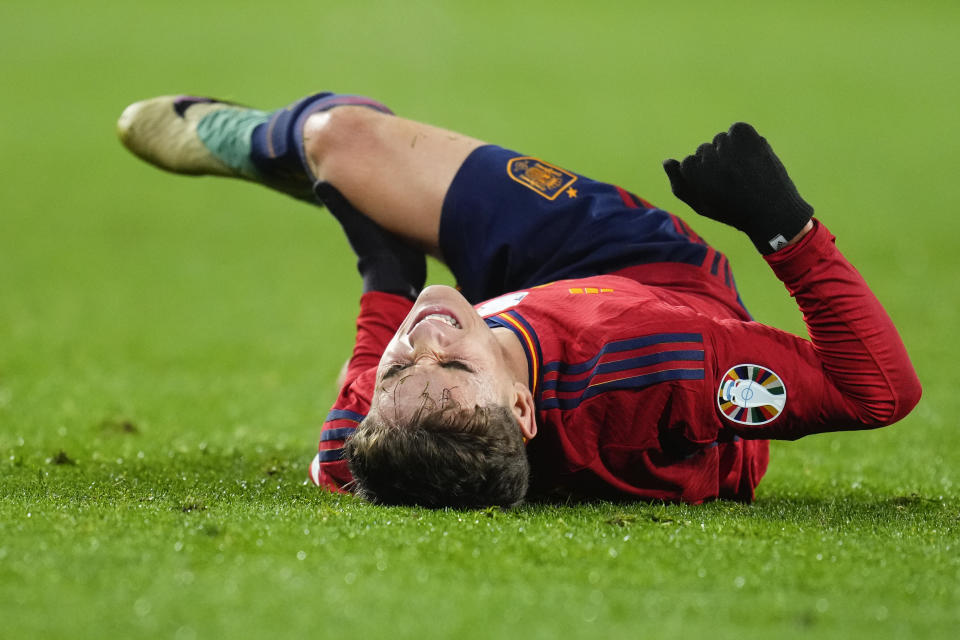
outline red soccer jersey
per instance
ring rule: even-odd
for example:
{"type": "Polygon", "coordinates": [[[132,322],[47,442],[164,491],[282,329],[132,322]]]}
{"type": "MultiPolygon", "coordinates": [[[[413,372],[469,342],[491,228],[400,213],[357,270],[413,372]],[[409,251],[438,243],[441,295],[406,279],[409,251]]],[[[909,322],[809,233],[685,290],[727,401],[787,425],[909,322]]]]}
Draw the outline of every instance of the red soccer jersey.
{"type": "MultiPolygon", "coordinates": [[[[490,326],[507,328],[517,335],[527,355],[531,388],[537,405],[538,436],[528,445],[534,491],[610,497],[628,495],[644,498],[698,502],[718,498],[750,500],[768,462],[767,438],[794,439],[811,433],[887,425],[906,415],[919,399],[920,387],[895,328],[858,273],[835,248],[832,235],[820,224],[799,243],[766,258],[802,309],[812,341],[748,320],[730,301],[729,291],[710,296],[710,288],[653,286],[637,281],[649,267],[582,279],[559,281],[498,297],[476,307],[490,326]]],[[[324,426],[318,455],[311,468],[311,478],[318,484],[339,491],[352,479],[341,453],[343,441],[368,411],[379,357],[412,304],[396,295],[370,293],[362,299],[357,342],[344,387],[324,426]]]]}

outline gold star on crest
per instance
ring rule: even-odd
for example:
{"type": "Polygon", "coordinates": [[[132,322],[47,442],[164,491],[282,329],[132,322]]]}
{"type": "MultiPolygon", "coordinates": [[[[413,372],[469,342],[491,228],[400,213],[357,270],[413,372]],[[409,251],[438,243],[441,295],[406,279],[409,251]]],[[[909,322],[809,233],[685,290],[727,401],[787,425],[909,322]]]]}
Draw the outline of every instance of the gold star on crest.
{"type": "Polygon", "coordinates": [[[577,189],[571,188],[573,187],[567,189],[567,194],[569,198],[573,198],[577,197],[578,194],[576,190],[577,189]]]}

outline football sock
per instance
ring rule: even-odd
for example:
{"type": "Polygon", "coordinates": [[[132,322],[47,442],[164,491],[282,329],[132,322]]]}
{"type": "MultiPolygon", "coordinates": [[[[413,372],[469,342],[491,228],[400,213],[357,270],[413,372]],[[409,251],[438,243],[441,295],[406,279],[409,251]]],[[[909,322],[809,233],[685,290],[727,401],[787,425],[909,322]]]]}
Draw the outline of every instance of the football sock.
{"type": "Polygon", "coordinates": [[[259,173],[251,160],[251,134],[256,127],[266,122],[270,118],[270,113],[241,107],[230,107],[214,111],[203,117],[197,124],[197,135],[206,148],[229,167],[249,179],[259,179],[259,173]]]}
{"type": "MultiPolygon", "coordinates": [[[[284,108],[269,112],[231,105],[203,116],[197,124],[197,136],[206,148],[217,158],[242,177],[257,181],[287,194],[313,203],[317,202],[313,189],[315,179],[309,168],[303,146],[303,126],[310,115],[339,106],[363,106],[388,114],[393,114],[387,107],[366,97],[323,92],[305,97],[284,108]]],[[[174,105],[181,114],[195,104],[215,101],[207,98],[184,97],[174,105]]]]}

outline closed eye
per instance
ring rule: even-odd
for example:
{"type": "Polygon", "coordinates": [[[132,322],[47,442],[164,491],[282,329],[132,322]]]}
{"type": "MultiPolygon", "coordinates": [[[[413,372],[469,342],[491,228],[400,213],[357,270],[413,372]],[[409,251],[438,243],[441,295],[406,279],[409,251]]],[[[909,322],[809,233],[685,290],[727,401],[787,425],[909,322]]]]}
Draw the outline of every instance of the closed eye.
{"type": "Polygon", "coordinates": [[[442,361],[439,365],[443,368],[452,369],[456,369],[464,371],[471,373],[475,373],[475,370],[465,363],[458,360],[442,361]]]}
{"type": "Polygon", "coordinates": [[[412,363],[408,363],[404,364],[397,364],[389,366],[382,376],[382,381],[386,380],[397,375],[402,371],[412,365],[412,363]]]}
{"type": "MultiPolygon", "coordinates": [[[[446,369],[455,369],[475,374],[475,370],[464,362],[457,360],[448,360],[439,362],[439,366],[446,369]]],[[[385,381],[400,374],[404,370],[413,365],[413,363],[405,363],[401,364],[396,364],[389,366],[382,376],[381,381],[385,381]]]]}

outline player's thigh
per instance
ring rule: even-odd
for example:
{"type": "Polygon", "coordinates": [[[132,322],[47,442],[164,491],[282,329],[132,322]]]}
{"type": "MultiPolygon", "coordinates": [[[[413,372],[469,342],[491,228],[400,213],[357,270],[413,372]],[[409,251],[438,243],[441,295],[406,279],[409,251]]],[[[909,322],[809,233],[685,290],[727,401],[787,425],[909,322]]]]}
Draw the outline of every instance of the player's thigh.
{"type": "Polygon", "coordinates": [[[451,183],[467,156],[484,143],[465,135],[360,107],[347,106],[311,115],[304,127],[304,146],[308,163],[316,178],[332,184],[359,210],[390,231],[404,237],[434,255],[439,255],[439,229],[443,202],[451,183]]]}

